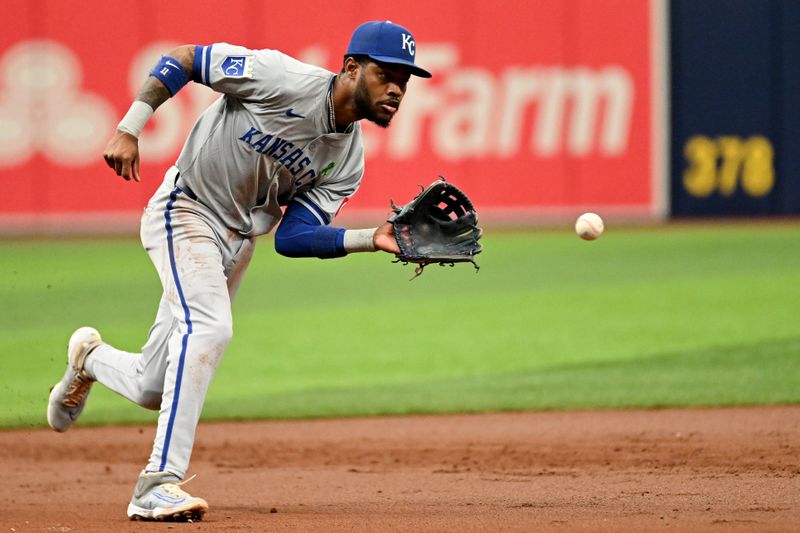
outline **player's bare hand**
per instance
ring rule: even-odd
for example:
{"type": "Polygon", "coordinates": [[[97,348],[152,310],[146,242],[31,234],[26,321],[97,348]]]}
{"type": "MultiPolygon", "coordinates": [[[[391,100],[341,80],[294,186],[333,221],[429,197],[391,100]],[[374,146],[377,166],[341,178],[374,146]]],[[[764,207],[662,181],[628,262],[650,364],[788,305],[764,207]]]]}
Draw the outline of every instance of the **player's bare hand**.
{"type": "Polygon", "coordinates": [[[395,238],[393,226],[391,223],[387,222],[377,228],[373,237],[373,242],[376,248],[383,251],[394,254],[400,253],[400,249],[395,238]]]}
{"type": "Polygon", "coordinates": [[[126,181],[132,179],[138,182],[140,181],[139,166],[139,156],[138,139],[130,134],[117,130],[114,135],[105,148],[103,156],[108,166],[114,170],[118,176],[123,177],[126,181]]]}

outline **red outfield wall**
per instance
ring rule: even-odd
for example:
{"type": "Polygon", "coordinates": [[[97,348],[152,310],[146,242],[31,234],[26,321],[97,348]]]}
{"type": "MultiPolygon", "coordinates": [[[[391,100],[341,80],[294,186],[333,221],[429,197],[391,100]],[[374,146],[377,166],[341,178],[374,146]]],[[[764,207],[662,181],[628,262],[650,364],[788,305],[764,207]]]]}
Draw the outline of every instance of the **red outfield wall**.
{"type": "Polygon", "coordinates": [[[67,214],[138,213],[182,147],[184,136],[200,112],[217,96],[205,87],[190,85],[158,111],[141,138],[142,184],[126,183],[106,168],[101,156],[104,145],[158,56],[177,44],[229,42],[256,48],[276,48],[307,61],[337,71],[351,30],[363,20],[390,19],[414,30],[418,48],[417,62],[435,73],[432,80],[413,79],[400,113],[388,130],[366,126],[367,171],[363,186],[344,211],[350,215],[386,213],[389,197],[402,202],[441,173],[464,188],[489,219],[539,219],[549,216],[569,216],[583,209],[634,216],[663,215],[660,116],[660,0],[566,0],[485,2],[457,0],[391,2],[382,0],[267,2],[256,0],[141,2],[110,0],[59,1],[5,0],[0,29],[0,216],[4,220],[65,220],[67,214]]]}

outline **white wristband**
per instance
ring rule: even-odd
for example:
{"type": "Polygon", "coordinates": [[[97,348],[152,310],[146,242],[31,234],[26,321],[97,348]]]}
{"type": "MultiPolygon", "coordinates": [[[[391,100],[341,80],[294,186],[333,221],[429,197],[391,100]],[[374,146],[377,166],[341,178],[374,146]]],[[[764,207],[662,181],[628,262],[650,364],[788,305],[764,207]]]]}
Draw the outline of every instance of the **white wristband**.
{"type": "Polygon", "coordinates": [[[372,252],[377,251],[373,240],[376,229],[378,228],[370,228],[372,229],[345,230],[344,237],[344,245],[345,251],[349,253],[356,252],[372,252]]]}
{"type": "Polygon", "coordinates": [[[138,138],[144,126],[149,119],[153,115],[154,111],[152,107],[146,103],[136,99],[132,104],[126,114],[117,126],[117,130],[127,133],[138,138]]]}

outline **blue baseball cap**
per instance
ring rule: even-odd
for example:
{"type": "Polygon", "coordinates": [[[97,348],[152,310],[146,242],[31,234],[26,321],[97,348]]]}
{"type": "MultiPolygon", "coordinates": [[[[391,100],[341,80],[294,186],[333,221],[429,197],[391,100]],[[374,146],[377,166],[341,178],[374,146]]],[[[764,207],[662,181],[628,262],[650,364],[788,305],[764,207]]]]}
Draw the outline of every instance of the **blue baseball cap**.
{"type": "Polygon", "coordinates": [[[410,31],[403,27],[390,21],[369,21],[358,26],[353,33],[345,55],[365,55],[378,62],[403,65],[409,67],[411,74],[428,79],[433,75],[415,64],[416,46],[413,36],[410,31]]]}

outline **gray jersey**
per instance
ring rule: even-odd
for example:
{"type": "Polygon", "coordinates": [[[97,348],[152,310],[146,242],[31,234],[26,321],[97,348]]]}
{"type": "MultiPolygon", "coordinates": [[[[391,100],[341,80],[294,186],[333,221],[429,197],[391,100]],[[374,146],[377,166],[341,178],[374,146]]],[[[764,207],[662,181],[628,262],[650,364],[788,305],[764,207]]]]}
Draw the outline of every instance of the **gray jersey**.
{"type": "Polygon", "coordinates": [[[195,48],[194,79],[223,94],[198,120],[190,133],[176,164],[180,174],[180,182],[186,186],[229,227],[244,235],[258,235],[270,232],[282,216],[281,206],[294,199],[305,205],[324,223],[329,223],[346,198],[355,194],[363,175],[364,154],[360,125],[356,123],[345,133],[331,133],[327,100],[334,74],[326,70],[300,62],[276,50],[254,50],[222,43],[195,48]]]}

